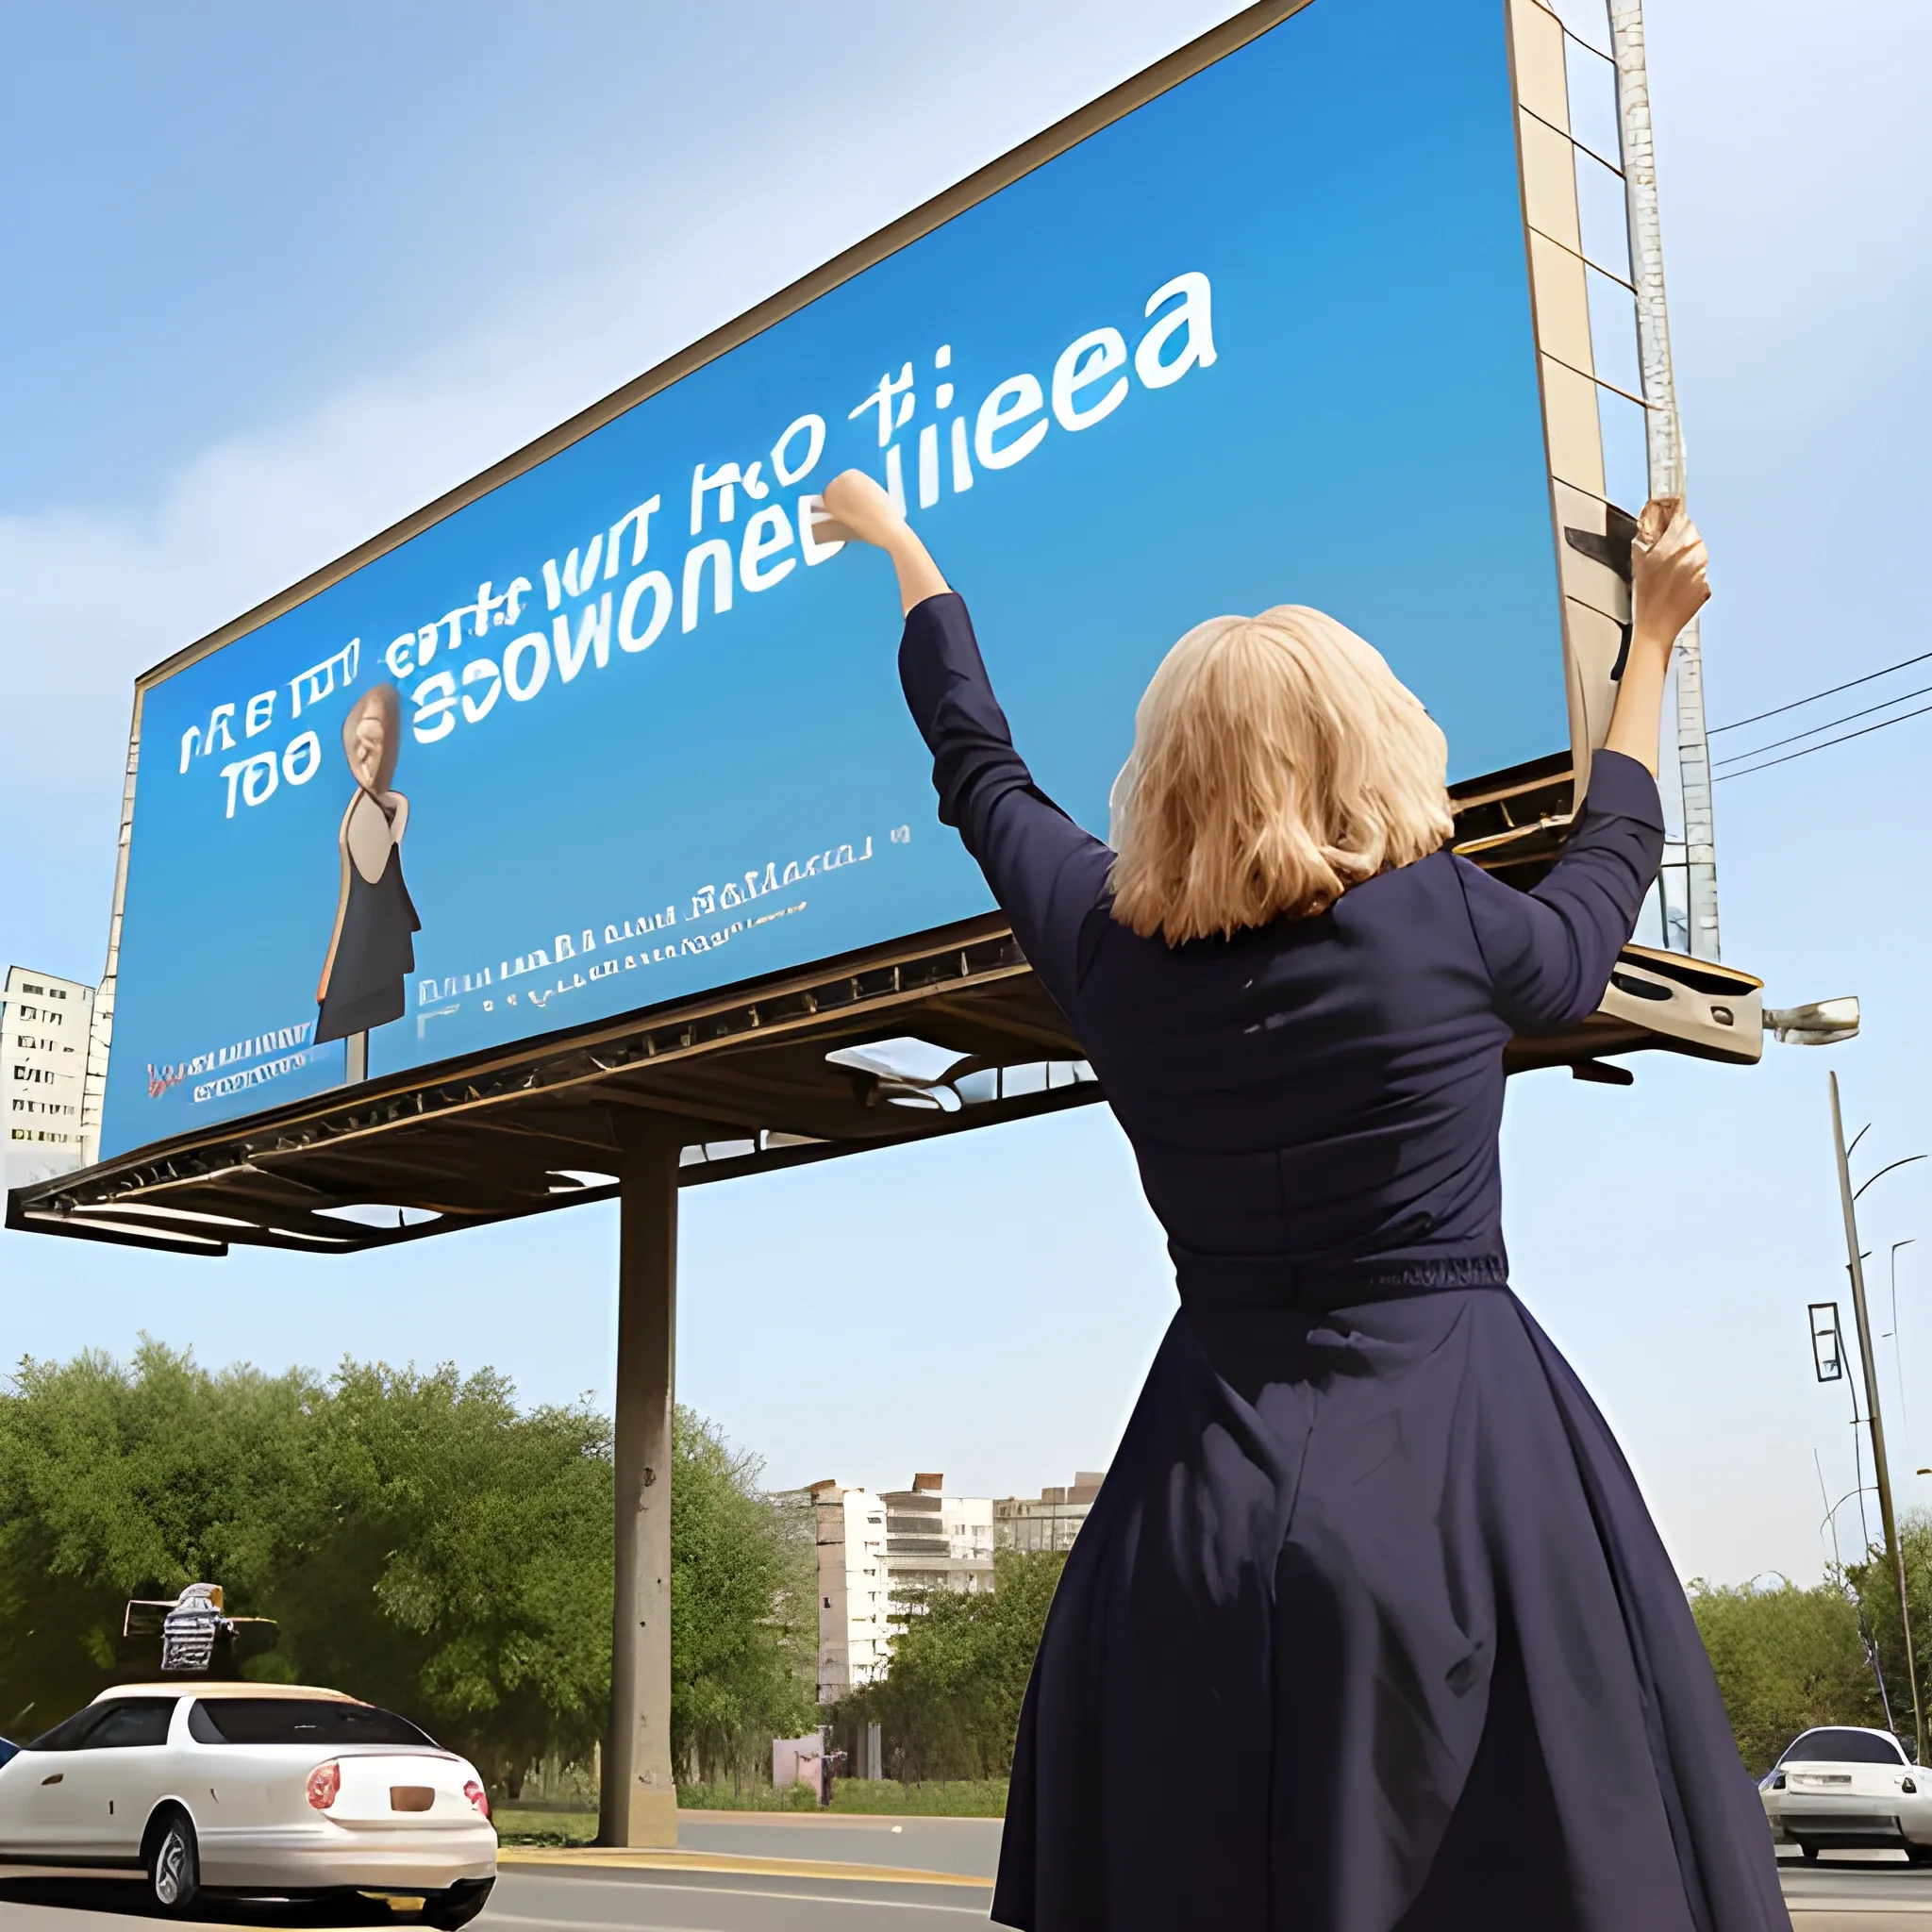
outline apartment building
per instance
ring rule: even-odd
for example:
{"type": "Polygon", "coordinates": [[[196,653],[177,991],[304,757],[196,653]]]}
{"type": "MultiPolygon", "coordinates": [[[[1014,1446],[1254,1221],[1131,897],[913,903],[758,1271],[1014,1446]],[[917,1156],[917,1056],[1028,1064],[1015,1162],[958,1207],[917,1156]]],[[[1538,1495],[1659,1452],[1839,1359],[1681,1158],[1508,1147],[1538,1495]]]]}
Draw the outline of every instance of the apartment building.
{"type": "Polygon", "coordinates": [[[86,1084],[94,995],[92,986],[12,965],[0,985],[0,1121],[5,1123],[5,1141],[0,1142],[0,1183],[10,1190],[76,1171],[86,1163],[86,1084]]]}
{"type": "Polygon", "coordinates": [[[892,1637],[906,1616],[915,1613],[920,1593],[937,1588],[969,1593],[992,1588],[993,1499],[946,1493],[941,1473],[917,1474],[909,1490],[881,1492],[827,1480],[810,1486],[816,1520],[820,1601],[819,1698],[827,1705],[885,1674],[892,1637]]]}
{"type": "Polygon", "coordinates": [[[1010,1497],[994,1501],[992,1507],[995,1548],[1029,1553],[1070,1549],[1098,1493],[1105,1473],[1080,1471],[1071,1485],[1042,1488],[1038,1499],[1010,1497]]]}

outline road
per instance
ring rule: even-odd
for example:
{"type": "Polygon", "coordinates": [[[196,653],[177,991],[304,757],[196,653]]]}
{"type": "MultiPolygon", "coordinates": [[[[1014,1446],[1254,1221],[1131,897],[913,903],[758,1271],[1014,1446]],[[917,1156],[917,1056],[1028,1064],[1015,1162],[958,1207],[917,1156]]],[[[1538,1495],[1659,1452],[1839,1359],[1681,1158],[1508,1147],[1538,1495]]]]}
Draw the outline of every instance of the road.
{"type": "MultiPolygon", "coordinates": [[[[997,1852],[997,1821],[714,1818],[683,1820],[681,1850],[641,1869],[564,1862],[507,1862],[490,1907],[475,1923],[475,1932],[942,1932],[986,1922],[991,1893],[985,1881],[997,1852]],[[806,1858],[824,1865],[822,1876],[796,1870],[806,1858]]],[[[1829,1862],[1807,1868],[1787,1863],[1781,1872],[1797,1932],[1932,1932],[1932,1872],[1890,1864],[1829,1862]]],[[[0,1885],[0,1932],[140,1932],[167,1924],[142,1916],[137,1887],[120,1882],[77,1887],[18,1880],[0,1885]]],[[[309,1932],[345,1923],[340,1914],[220,1907],[200,1917],[199,1924],[309,1932]]],[[[398,1932],[411,1921],[397,1914],[398,1932]]]]}

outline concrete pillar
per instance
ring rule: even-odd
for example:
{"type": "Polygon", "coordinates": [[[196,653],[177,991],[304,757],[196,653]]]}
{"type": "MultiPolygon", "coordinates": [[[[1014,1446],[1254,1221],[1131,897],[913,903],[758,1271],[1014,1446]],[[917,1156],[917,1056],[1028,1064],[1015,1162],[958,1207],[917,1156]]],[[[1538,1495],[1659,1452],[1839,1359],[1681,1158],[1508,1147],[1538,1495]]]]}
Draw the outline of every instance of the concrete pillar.
{"type": "Polygon", "coordinates": [[[609,1730],[602,1759],[599,1843],[611,1846],[674,1846],[677,1840],[676,1797],[671,1757],[670,1532],[677,1234],[677,1166],[680,1149],[675,1141],[650,1141],[627,1153],[621,1176],[618,1342],[614,1417],[615,1511],[615,1597],[609,1730]]]}

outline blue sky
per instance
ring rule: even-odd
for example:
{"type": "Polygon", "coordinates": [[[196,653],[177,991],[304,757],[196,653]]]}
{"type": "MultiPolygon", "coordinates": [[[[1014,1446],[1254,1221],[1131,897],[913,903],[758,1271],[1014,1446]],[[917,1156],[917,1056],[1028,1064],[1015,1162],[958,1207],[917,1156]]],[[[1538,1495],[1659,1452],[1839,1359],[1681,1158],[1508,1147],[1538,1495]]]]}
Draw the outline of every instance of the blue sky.
{"type": "MultiPolygon", "coordinates": [[[[0,206],[10,272],[0,321],[0,957],[92,979],[101,962],[132,674],[364,537],[1212,23],[1227,8],[1131,0],[1039,6],[634,8],[14,8],[0,73],[0,206]]],[[[1750,1073],[1648,1057],[1626,1092],[1541,1074],[1514,1083],[1506,1134],[1508,1225],[1519,1285],[1619,1428],[1684,1574],[1817,1573],[1820,1457],[1834,1498],[1852,1485],[1845,1392],[1812,1385],[1804,1304],[1842,1292],[1824,1077],[1836,1065],[1875,1162],[1931,1148],[1921,866],[1928,719],[1719,789],[1724,953],[1787,1000],[1858,991],[1866,1037],[1830,1055],[1774,1049],[1750,1073]]],[[[1907,0],[1871,0],[1832,16],[1783,0],[1740,12],[1718,0],[1652,0],[1649,20],[1668,275],[1694,507],[1711,542],[1717,596],[1704,629],[1713,722],[1741,716],[1922,650],[1932,235],[1922,217],[1932,18],[1907,0]]],[[[686,1194],[679,1391],[767,1457],[774,1479],[898,1482],[918,1466],[976,1491],[1033,1489],[1105,1460],[1173,1304],[1164,1257],[1118,1132],[1096,1111],[686,1194]]],[[[347,1262],[238,1256],[212,1265],[0,1235],[0,1357],[128,1349],[142,1329],[216,1361],[330,1364],[344,1354],[505,1368],[531,1401],[605,1394],[613,1330],[614,1221],[588,1209],[347,1262]]],[[[1932,1460],[1930,1162],[1888,1178],[1867,1197],[1869,1246],[1924,1235],[1900,1257],[1899,1331],[1884,1360],[1901,1470],[1932,1460]]]]}

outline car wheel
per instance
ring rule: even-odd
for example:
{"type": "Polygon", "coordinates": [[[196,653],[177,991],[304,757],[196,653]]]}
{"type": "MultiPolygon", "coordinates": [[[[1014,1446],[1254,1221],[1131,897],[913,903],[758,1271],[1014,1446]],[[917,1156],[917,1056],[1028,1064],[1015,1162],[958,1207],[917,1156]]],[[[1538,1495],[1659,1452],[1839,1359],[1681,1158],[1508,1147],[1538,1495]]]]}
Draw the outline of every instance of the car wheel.
{"type": "Polygon", "coordinates": [[[493,1878],[460,1881],[444,1891],[425,1897],[420,1922],[441,1932],[454,1932],[476,1917],[487,1904],[494,1884],[493,1878]]]}
{"type": "Polygon", "coordinates": [[[151,1903],[157,1911],[165,1915],[178,1915],[190,1908],[199,1890],[198,1848],[192,1824],[185,1812],[174,1808],[159,1815],[151,1827],[146,1860],[147,1887],[151,1903]]]}
{"type": "Polygon", "coordinates": [[[1801,1854],[1804,1862],[1810,1864],[1818,1862],[1820,1854],[1817,1846],[1807,1843],[1800,1846],[1801,1854]]]}
{"type": "Polygon", "coordinates": [[[1924,1865],[1932,1865],[1932,1844],[1907,1843],[1905,1848],[1910,1863],[1916,1866],[1924,1865]]]}

